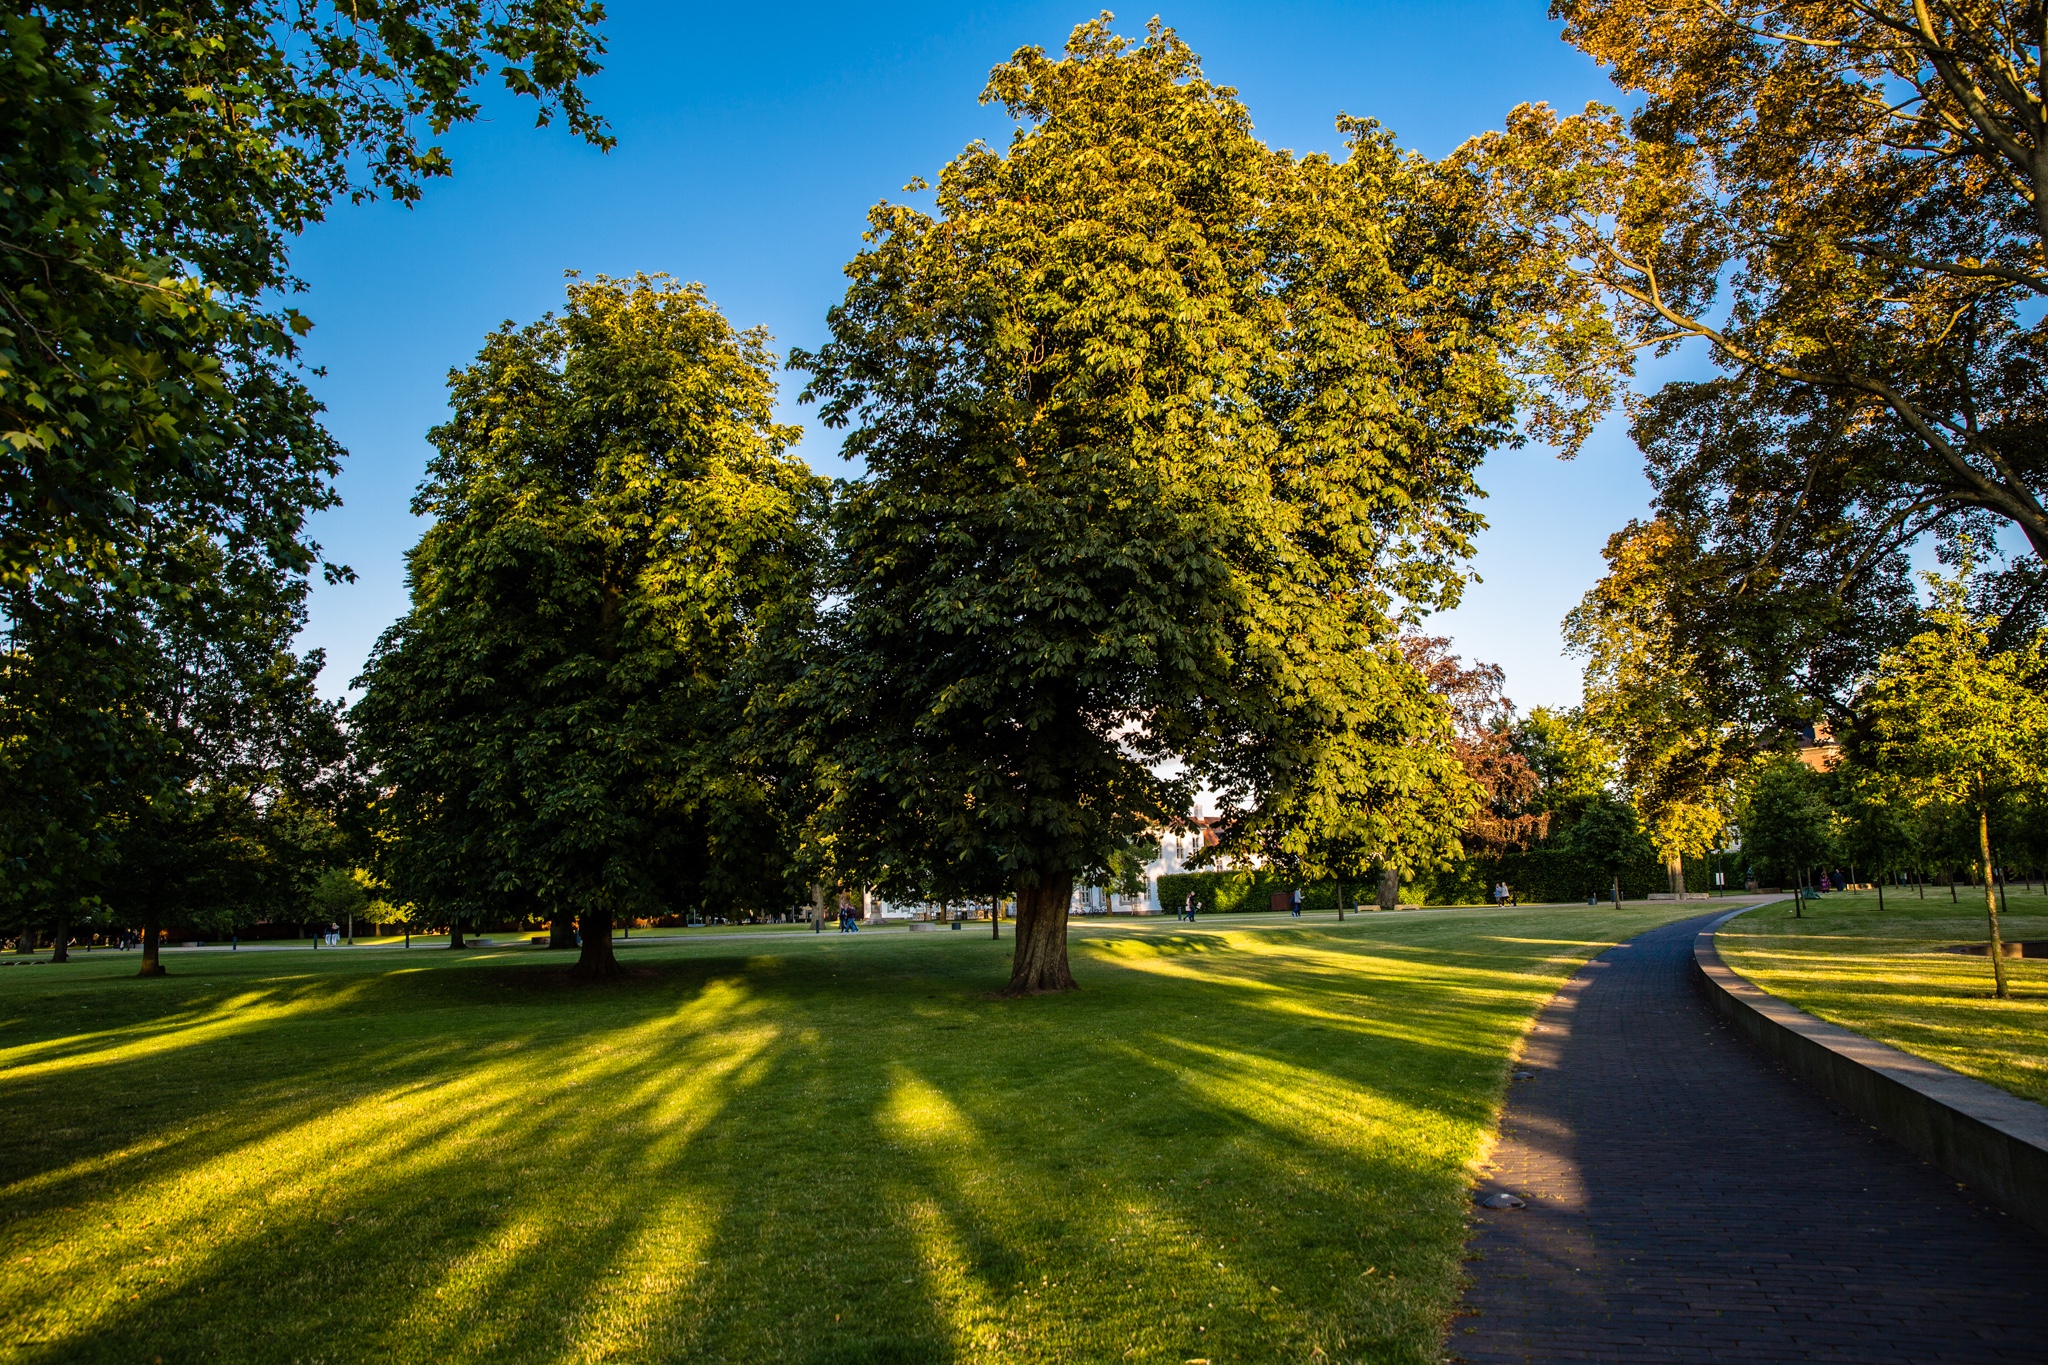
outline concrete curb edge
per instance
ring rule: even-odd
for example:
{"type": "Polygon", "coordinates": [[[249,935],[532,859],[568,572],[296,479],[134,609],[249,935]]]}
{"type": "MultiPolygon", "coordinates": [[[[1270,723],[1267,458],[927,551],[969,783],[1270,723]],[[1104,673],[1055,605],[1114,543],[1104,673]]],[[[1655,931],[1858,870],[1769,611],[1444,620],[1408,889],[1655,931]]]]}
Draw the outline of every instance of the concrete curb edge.
{"type": "Polygon", "coordinates": [[[2048,1109],[1991,1085],[1819,1019],[1749,982],[1724,963],[1714,944],[1715,933],[1728,921],[1759,906],[1747,906],[1716,918],[1695,936],[1693,974],[1720,1014],[1771,1056],[1860,1118],[2015,1217],[2048,1235],[2048,1109]]]}

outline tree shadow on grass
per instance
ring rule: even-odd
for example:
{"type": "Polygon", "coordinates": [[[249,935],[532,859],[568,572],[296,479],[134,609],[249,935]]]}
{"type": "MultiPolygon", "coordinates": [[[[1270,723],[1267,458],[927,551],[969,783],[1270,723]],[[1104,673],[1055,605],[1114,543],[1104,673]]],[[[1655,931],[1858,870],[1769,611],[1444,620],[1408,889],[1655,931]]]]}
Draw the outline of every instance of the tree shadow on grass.
{"type": "Polygon", "coordinates": [[[0,1322],[22,1360],[663,1359],[909,1362],[1338,1354],[1423,1359],[1453,1292],[1463,1204],[1462,1164],[1489,1114],[1503,1054],[1542,986],[1502,981],[1513,952],[1482,952],[1461,963],[1401,944],[1336,945],[1312,934],[1252,955],[1197,934],[1152,954],[1080,952],[1086,989],[1070,997],[992,1004],[979,999],[1010,946],[759,951],[638,959],[638,976],[598,988],[557,986],[554,964],[503,963],[314,980],[260,1027],[215,1037],[168,1008],[150,1054],[79,1042],[66,1072],[0,1078],[0,1148],[33,1130],[67,1134],[4,1159],[0,1322]]]}

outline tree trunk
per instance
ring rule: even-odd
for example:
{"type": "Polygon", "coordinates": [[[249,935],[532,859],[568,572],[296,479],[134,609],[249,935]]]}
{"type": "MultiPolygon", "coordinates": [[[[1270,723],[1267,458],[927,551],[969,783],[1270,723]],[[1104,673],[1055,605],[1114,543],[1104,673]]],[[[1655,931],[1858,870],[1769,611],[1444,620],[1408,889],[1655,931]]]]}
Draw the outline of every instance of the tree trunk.
{"type": "Polygon", "coordinates": [[[1988,834],[1988,807],[1979,805],[1979,848],[1984,880],[1989,932],[1989,954],[1993,968],[1995,998],[2008,999],[2008,992],[1999,919],[1999,908],[1992,868],[1991,850],[1988,834]]]}
{"type": "Polygon", "coordinates": [[[463,949],[467,947],[464,937],[464,929],[462,924],[458,921],[450,924],[450,942],[448,946],[451,950],[458,949],[463,949]]]}
{"type": "Polygon", "coordinates": [[[574,918],[566,911],[558,911],[550,921],[548,941],[546,946],[548,950],[565,950],[575,947],[574,918]]]}
{"type": "Polygon", "coordinates": [[[1337,922],[1343,922],[1345,917],[1344,884],[1340,878],[1337,885],[1337,922]]]}
{"type": "Polygon", "coordinates": [[[54,964],[68,962],[68,943],[69,933],[68,916],[60,911],[56,918],[53,929],[53,955],[50,961],[54,964]]]}
{"type": "Polygon", "coordinates": [[[593,909],[586,908],[580,918],[582,941],[579,959],[574,969],[575,975],[587,980],[607,980],[621,976],[621,969],[615,955],[612,940],[612,916],[609,909],[593,909]]]}
{"type": "Polygon", "coordinates": [[[137,975],[143,977],[163,976],[167,973],[160,960],[159,927],[157,918],[153,913],[145,917],[142,946],[143,960],[137,975]]]}
{"type": "Polygon", "coordinates": [[[1611,888],[1612,902],[1615,909],[1619,910],[1621,903],[1618,874],[1615,874],[1612,881],[1611,888]]]}
{"type": "Polygon", "coordinates": [[[992,897],[991,906],[991,918],[992,940],[1000,941],[1000,896],[992,897]]]}
{"type": "Polygon", "coordinates": [[[1399,903],[1400,880],[1398,870],[1391,867],[1383,867],[1379,875],[1377,904],[1382,911],[1397,910],[1399,903]]]}
{"type": "Polygon", "coordinates": [[[1013,997],[1071,990],[1077,988],[1069,969],[1066,930],[1073,885],[1071,874],[1042,879],[1037,885],[1018,887],[1018,922],[1014,939],[1012,980],[1001,994],[1013,997]]]}
{"type": "Polygon", "coordinates": [[[1683,865],[1683,858],[1681,854],[1668,854],[1665,859],[1669,888],[1675,898],[1682,899],[1686,890],[1685,875],[1683,865]]]}

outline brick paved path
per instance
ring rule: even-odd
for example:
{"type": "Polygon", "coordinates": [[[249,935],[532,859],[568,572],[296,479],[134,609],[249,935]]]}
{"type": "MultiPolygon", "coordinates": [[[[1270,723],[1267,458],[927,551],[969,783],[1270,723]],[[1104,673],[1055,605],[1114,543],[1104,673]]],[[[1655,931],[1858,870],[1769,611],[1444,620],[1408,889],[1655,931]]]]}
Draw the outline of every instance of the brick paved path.
{"type": "Polygon", "coordinates": [[[1654,930],[1590,963],[1539,1016],[1523,1057],[1534,1078],[1512,1083],[1501,1136],[1480,1191],[1508,1190],[1529,1200],[1524,1210],[1475,1210],[1471,1290],[1449,1340],[1453,1357],[1472,1362],[1788,1362],[2048,1362],[2048,1239],[1986,1205],[1776,1067],[1718,1020],[1687,971],[1693,937],[1711,916],[1654,930]]]}

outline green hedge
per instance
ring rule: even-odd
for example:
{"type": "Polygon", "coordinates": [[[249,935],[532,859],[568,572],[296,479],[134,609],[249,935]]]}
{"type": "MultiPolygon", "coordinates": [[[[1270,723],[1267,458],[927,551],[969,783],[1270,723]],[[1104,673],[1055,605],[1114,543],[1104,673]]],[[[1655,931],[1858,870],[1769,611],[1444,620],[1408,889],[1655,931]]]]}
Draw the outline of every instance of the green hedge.
{"type": "MultiPolygon", "coordinates": [[[[1301,885],[1305,909],[1333,910],[1337,903],[1338,885],[1333,881],[1301,883],[1264,871],[1213,871],[1162,875],[1157,881],[1159,904],[1166,913],[1174,913],[1184,904],[1186,896],[1192,891],[1202,912],[1270,911],[1272,894],[1289,892],[1301,885]]],[[[1345,892],[1354,905],[1362,897],[1359,883],[1346,883],[1345,892]]],[[[1363,889],[1363,897],[1369,900],[1372,894],[1370,886],[1363,889]]]]}
{"type": "MultiPolygon", "coordinates": [[[[1609,893],[1609,878],[1586,867],[1562,848],[1551,846],[1500,856],[1469,857],[1444,870],[1423,874],[1403,884],[1400,901],[1409,904],[1443,905],[1488,903],[1495,883],[1505,880],[1521,903],[1580,902],[1592,891],[1604,899],[1609,893]]],[[[1163,875],[1157,881],[1160,907],[1174,914],[1192,890],[1204,912],[1270,911],[1272,895],[1302,885],[1305,909],[1333,910],[1339,887],[1335,881],[1299,883],[1265,871],[1215,871],[1163,875]]],[[[1661,862],[1651,858],[1624,870],[1620,876],[1623,898],[1635,899],[1668,890],[1668,877],[1661,862]]],[[[1687,889],[1702,892],[1712,887],[1712,857],[1686,861],[1687,889]]],[[[1343,884],[1348,904],[1373,903],[1377,886],[1370,878],[1343,884]]],[[[1729,879],[1740,887],[1735,872],[1729,879]]]]}

